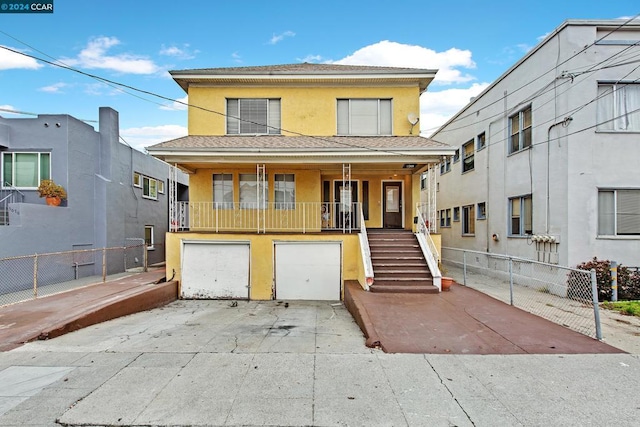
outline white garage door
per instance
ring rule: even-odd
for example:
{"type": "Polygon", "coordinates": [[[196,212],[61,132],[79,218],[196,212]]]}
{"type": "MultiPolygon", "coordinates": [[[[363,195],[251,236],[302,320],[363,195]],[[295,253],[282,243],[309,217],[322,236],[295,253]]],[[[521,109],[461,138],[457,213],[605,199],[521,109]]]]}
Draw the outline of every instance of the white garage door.
{"type": "Polygon", "coordinates": [[[249,269],[250,247],[248,242],[231,243],[209,242],[183,242],[183,255],[181,297],[191,299],[249,299],[249,269]]]}
{"type": "Polygon", "coordinates": [[[310,243],[294,242],[277,242],[275,246],[275,295],[277,299],[300,300],[341,300],[341,244],[337,242],[316,242],[310,243]]]}

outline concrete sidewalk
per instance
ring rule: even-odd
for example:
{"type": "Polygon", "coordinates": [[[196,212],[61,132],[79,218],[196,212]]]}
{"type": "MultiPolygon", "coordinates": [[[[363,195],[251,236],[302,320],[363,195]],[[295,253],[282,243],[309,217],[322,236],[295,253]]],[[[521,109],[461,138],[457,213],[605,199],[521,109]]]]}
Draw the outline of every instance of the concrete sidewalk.
{"type": "Polygon", "coordinates": [[[640,361],[637,355],[619,354],[563,355],[486,355],[390,354],[364,347],[364,339],[353,319],[341,303],[319,302],[239,302],[235,307],[228,301],[178,301],[160,308],[115,319],[49,340],[32,342],[9,352],[0,353],[0,425],[91,425],[324,426],[529,426],[636,425],[640,412],[637,399],[640,361]]]}

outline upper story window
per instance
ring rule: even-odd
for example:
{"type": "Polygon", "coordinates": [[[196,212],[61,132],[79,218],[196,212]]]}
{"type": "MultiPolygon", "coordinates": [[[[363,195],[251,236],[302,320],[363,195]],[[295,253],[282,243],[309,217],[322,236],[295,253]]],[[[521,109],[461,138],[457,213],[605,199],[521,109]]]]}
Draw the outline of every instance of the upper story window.
{"type": "Polygon", "coordinates": [[[460,159],[460,149],[456,149],[456,150],[453,156],[453,162],[455,163],[459,161],[460,159]]]}
{"type": "Polygon", "coordinates": [[[337,131],[338,135],[392,135],[392,104],[391,99],[337,99],[337,131]]]}
{"type": "Polygon", "coordinates": [[[281,120],[281,104],[280,99],[266,99],[260,98],[256,99],[246,98],[240,99],[227,99],[227,134],[231,135],[240,134],[280,134],[281,120]]]}
{"type": "Polygon", "coordinates": [[[476,151],[479,151],[486,147],[486,136],[485,132],[483,132],[477,136],[476,139],[476,151]]]}
{"type": "Polygon", "coordinates": [[[510,117],[509,122],[510,135],[509,136],[509,154],[519,151],[531,146],[532,142],[532,108],[530,106],[525,109],[510,117]]]}
{"type": "Polygon", "coordinates": [[[42,180],[50,179],[51,159],[50,153],[45,153],[31,152],[27,153],[21,152],[4,152],[2,155],[2,187],[9,186],[25,189],[36,189],[42,180]]]}
{"type": "Polygon", "coordinates": [[[296,199],[295,194],[295,174],[275,174],[274,181],[274,187],[275,209],[295,209],[295,203],[296,199]]]}
{"type": "Polygon", "coordinates": [[[450,157],[446,157],[440,164],[440,173],[441,175],[450,171],[451,169],[451,159],[450,157]]]}
{"type": "Polygon", "coordinates": [[[143,197],[146,198],[157,200],[158,194],[158,180],[144,176],[142,178],[143,197]]]}
{"type": "Polygon", "coordinates": [[[599,190],[598,195],[598,234],[610,236],[623,235],[640,235],[640,189],[612,189],[608,190],[599,190]]]}
{"type": "Polygon", "coordinates": [[[616,84],[598,84],[598,89],[596,126],[596,130],[601,131],[618,131],[622,132],[627,131],[640,132],[640,84],[622,83],[616,84]]]}
{"type": "Polygon", "coordinates": [[[530,194],[525,196],[517,197],[509,199],[509,212],[511,220],[509,230],[509,235],[516,236],[524,236],[533,234],[532,223],[532,197],[530,194]]]}
{"type": "Polygon", "coordinates": [[[463,155],[462,172],[466,172],[474,169],[474,140],[472,139],[463,145],[463,155]]]}

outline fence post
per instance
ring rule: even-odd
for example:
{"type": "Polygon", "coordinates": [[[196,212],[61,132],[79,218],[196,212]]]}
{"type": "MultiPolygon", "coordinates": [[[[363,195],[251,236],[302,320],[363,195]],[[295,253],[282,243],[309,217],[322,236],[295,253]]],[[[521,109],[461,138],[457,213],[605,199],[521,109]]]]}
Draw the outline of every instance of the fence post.
{"type": "Polygon", "coordinates": [[[616,261],[612,261],[610,262],[611,284],[611,288],[612,292],[611,301],[613,302],[617,302],[618,300],[618,293],[617,272],[617,268],[618,266],[616,261]]]}
{"type": "Polygon", "coordinates": [[[466,255],[466,251],[463,251],[463,285],[466,286],[467,284],[467,272],[466,255]]]}
{"type": "Polygon", "coordinates": [[[143,262],[144,264],[143,271],[146,272],[148,271],[148,248],[146,242],[144,242],[142,246],[143,248],[143,262]]]}
{"type": "Polygon", "coordinates": [[[36,253],[34,257],[34,261],[33,280],[33,294],[35,300],[37,297],[37,280],[38,260],[38,254],[36,253]]]}
{"type": "Polygon", "coordinates": [[[510,290],[510,305],[514,306],[513,289],[513,260],[510,256],[509,261],[509,270],[510,290]]]}
{"type": "Polygon", "coordinates": [[[107,272],[106,265],[106,248],[103,248],[102,251],[102,279],[103,283],[106,282],[106,270],[107,272]]]}
{"type": "Polygon", "coordinates": [[[591,278],[592,292],[594,311],[594,315],[596,331],[596,337],[598,340],[602,340],[602,334],[600,321],[599,306],[598,292],[597,285],[597,280],[596,273],[595,269],[591,269],[591,278]]]}

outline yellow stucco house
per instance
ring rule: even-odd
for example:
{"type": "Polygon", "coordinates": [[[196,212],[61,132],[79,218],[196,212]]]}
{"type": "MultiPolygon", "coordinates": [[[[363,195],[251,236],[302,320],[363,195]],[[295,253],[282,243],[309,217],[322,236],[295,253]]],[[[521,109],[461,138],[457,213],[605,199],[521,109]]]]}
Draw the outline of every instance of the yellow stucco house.
{"type": "Polygon", "coordinates": [[[440,274],[437,268],[437,240],[430,237],[429,215],[419,211],[422,172],[454,153],[455,148],[419,136],[419,98],[435,76],[437,70],[300,63],[285,65],[171,71],[172,78],[188,93],[188,136],[148,147],[149,153],[190,174],[188,201],[177,201],[171,184],[171,230],[166,237],[167,275],[179,279],[182,298],[293,299],[340,300],[346,280],[358,281],[366,290],[383,289],[383,284],[397,285],[396,289],[418,289],[421,284],[439,291],[440,274]],[[396,250],[395,256],[386,256],[388,250],[396,250]],[[389,261],[392,257],[407,267],[389,261]]]}

